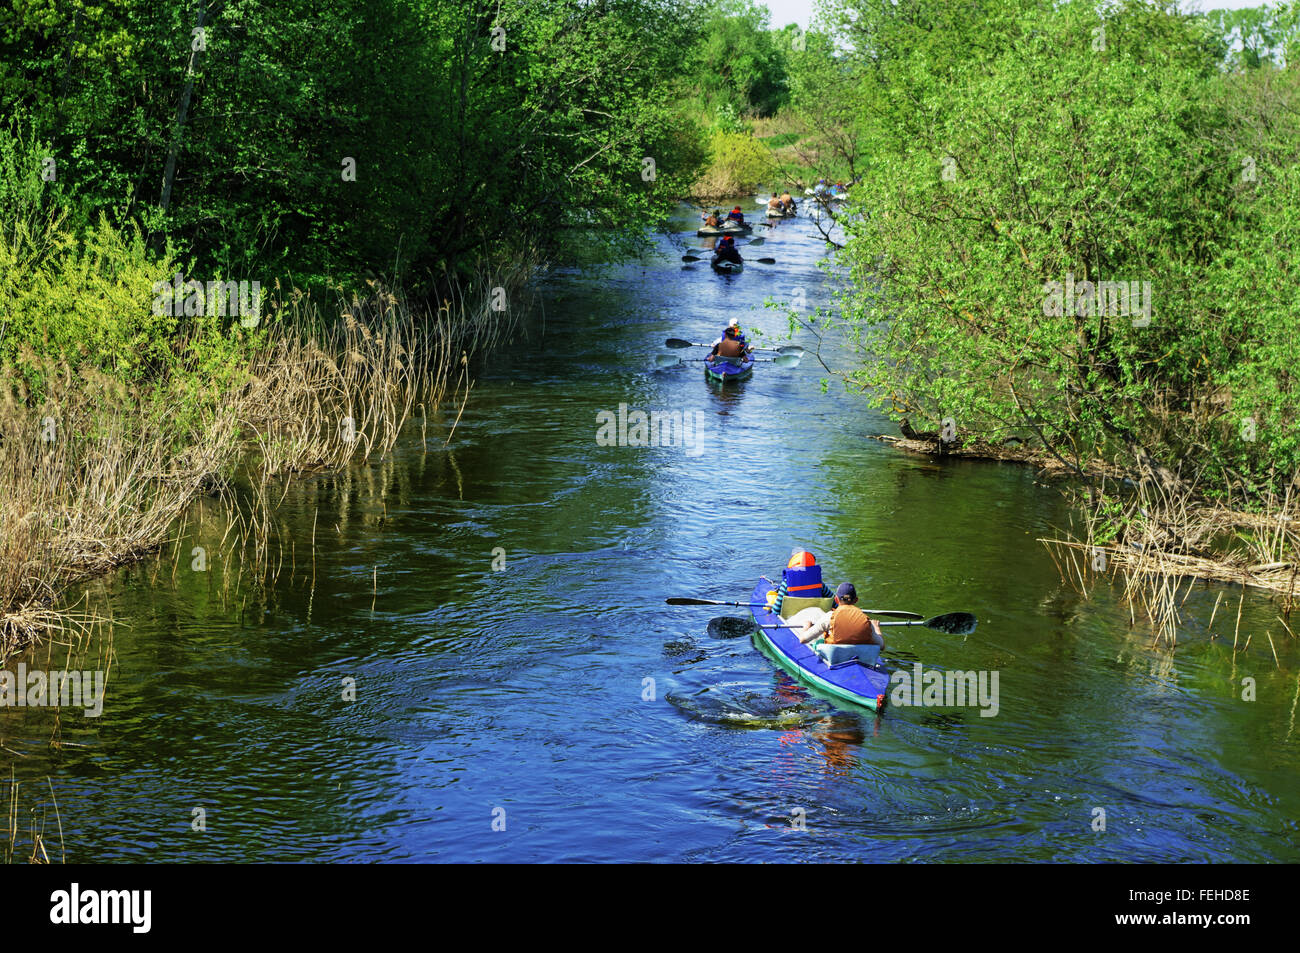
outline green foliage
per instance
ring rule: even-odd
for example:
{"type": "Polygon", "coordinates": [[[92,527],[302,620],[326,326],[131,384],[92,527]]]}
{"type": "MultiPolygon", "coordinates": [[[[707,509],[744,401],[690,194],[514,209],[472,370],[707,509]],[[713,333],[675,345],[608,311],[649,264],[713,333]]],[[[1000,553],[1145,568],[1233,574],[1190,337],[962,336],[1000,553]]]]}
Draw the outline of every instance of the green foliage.
{"type": "Polygon", "coordinates": [[[105,212],[113,224],[140,223],[155,250],[168,240],[194,258],[202,270],[269,284],[278,276],[300,285],[347,283],[355,287],[370,271],[431,290],[509,262],[564,257],[569,230],[578,229],[614,253],[628,251],[640,234],[627,226],[659,217],[696,174],[703,157],[697,130],[683,128],[672,96],[696,33],[686,0],[558,0],[544,4],[515,0],[489,6],[470,0],[345,0],[329,5],[290,0],[270,4],[246,0],[192,6],[133,0],[102,6],[35,0],[0,14],[0,112],[27,111],[58,162],[60,181],[74,182],[85,222],[105,212]],[[204,50],[192,49],[202,9],[204,50]],[[346,160],[355,160],[355,182],[344,177],[346,160]]]}
{"type": "Polygon", "coordinates": [[[1296,218],[1297,78],[1261,67],[1241,77],[1221,69],[1223,46],[1202,18],[1135,1],[1108,6],[1104,23],[1091,3],[1012,0],[969,6],[922,0],[896,6],[844,0],[837,5],[844,52],[834,54],[813,42],[796,69],[796,92],[812,124],[847,143],[839,153],[861,176],[853,201],[871,213],[852,222],[846,256],[855,281],[842,313],[870,359],[854,376],[883,408],[936,421],[952,416],[960,432],[1037,437],[1064,459],[1085,470],[1098,458],[1129,464],[1141,452],[1219,488],[1235,480],[1289,479],[1300,463],[1296,437],[1300,406],[1294,375],[1298,303],[1294,289],[1296,218]],[[1149,325],[1138,307],[1053,305],[1053,297],[1085,282],[1149,282],[1153,307],[1149,325]],[[1254,437],[1243,437],[1246,417],[1255,423],[1254,437]]]}
{"type": "Polygon", "coordinates": [[[178,393],[227,387],[237,378],[249,335],[231,329],[232,320],[209,316],[187,317],[155,312],[155,284],[168,282],[179,267],[170,250],[153,254],[136,228],[116,229],[102,215],[95,224],[74,232],[67,200],[56,183],[45,183],[39,178],[40,159],[49,151],[17,128],[0,131],[0,270],[0,366],[21,377],[33,401],[43,398],[48,374],[91,373],[125,384],[160,387],[192,377],[195,384],[168,391],[172,414],[181,413],[186,403],[175,401],[178,393]]]}
{"type": "Polygon", "coordinates": [[[776,166],[769,149],[749,134],[716,131],[709,140],[709,171],[695,187],[700,197],[724,197],[755,192],[759,184],[771,178],[776,166]]]}
{"type": "Polygon", "coordinates": [[[1204,16],[1206,28],[1222,59],[1234,68],[1256,69],[1266,64],[1280,67],[1285,65],[1287,50],[1293,46],[1297,37],[1296,9],[1293,3],[1237,9],[1218,9],[1207,11],[1204,16]]]}
{"type": "MultiPolygon", "coordinates": [[[[715,0],[704,16],[699,41],[691,55],[695,68],[693,84],[722,122],[724,111],[769,116],[781,108],[789,99],[786,59],[790,46],[790,31],[774,32],[768,29],[769,14],[766,8],[751,0],[715,0]]],[[[725,131],[738,131],[724,124],[725,131]]]]}

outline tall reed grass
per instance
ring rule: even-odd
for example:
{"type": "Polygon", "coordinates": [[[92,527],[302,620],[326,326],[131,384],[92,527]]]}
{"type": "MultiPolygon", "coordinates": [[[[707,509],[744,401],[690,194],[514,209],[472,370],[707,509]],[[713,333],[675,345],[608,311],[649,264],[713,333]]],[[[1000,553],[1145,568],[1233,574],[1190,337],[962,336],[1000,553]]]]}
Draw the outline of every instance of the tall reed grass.
{"type": "MultiPolygon", "coordinates": [[[[436,306],[421,307],[376,284],[367,296],[338,301],[329,313],[308,297],[292,291],[270,305],[271,318],[234,353],[240,366],[215,375],[174,370],[164,379],[131,384],[97,370],[25,351],[22,363],[43,382],[38,395],[23,382],[31,375],[4,372],[0,385],[0,660],[67,623],[66,594],[77,581],[142,557],[167,541],[179,518],[200,495],[228,496],[235,479],[245,478],[263,515],[244,518],[243,527],[256,536],[274,502],[270,489],[277,480],[313,470],[338,468],[389,451],[417,407],[428,412],[467,376],[468,355],[492,347],[513,331],[518,311],[492,311],[490,287],[518,289],[524,273],[492,276],[436,306]]],[[[179,338],[171,343],[181,356],[176,368],[200,366],[183,355],[194,342],[179,338]]]]}
{"type": "Polygon", "coordinates": [[[1139,613],[1151,626],[1156,639],[1176,643],[1183,605],[1196,582],[1234,583],[1267,592],[1279,599],[1282,624],[1290,636],[1289,619],[1300,591],[1300,471],[1280,494],[1269,490],[1261,496],[1241,490],[1239,496],[1225,495],[1212,505],[1193,487],[1175,480],[1143,479],[1125,493],[1096,491],[1089,506],[1081,508],[1083,524],[1080,532],[1043,540],[1066,582],[1084,594],[1092,581],[1102,575],[1120,578],[1135,622],[1139,613]]]}

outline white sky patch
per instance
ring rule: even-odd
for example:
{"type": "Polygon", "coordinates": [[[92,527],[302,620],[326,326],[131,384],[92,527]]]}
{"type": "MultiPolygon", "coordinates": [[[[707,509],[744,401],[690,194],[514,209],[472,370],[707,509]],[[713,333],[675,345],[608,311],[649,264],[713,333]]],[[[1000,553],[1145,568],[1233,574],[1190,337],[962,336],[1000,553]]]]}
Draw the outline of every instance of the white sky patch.
{"type": "Polygon", "coordinates": [[[768,25],[774,29],[779,29],[793,22],[805,29],[809,27],[815,0],[767,0],[764,4],[772,14],[768,25]]]}

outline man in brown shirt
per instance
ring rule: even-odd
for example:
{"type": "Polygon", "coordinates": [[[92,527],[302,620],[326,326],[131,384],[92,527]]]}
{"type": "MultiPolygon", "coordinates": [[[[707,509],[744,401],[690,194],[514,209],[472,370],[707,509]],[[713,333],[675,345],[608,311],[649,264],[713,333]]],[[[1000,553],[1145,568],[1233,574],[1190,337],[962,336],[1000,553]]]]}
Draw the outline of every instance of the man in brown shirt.
{"type": "Polygon", "coordinates": [[[827,644],[878,644],[883,648],[885,644],[878,621],[870,619],[856,604],[858,599],[854,585],[847,582],[839,586],[836,593],[837,606],[816,622],[809,621],[805,623],[803,632],[798,635],[800,642],[806,644],[823,635],[827,644]]]}

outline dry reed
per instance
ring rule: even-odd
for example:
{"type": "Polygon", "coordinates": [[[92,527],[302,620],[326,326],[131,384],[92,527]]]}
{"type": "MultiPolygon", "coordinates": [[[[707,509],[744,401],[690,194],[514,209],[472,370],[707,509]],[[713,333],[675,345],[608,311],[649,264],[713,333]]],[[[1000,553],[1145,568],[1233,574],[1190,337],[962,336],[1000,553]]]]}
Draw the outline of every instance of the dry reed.
{"type": "Polygon", "coordinates": [[[451,374],[465,371],[467,355],[492,348],[514,329],[519,308],[503,313],[492,308],[494,288],[508,288],[517,302],[523,276],[488,275],[475,290],[454,294],[435,309],[421,309],[381,286],[342,305],[338,319],[324,319],[311,299],[295,292],[268,308],[273,314],[235,385],[195,397],[194,380],[159,382],[146,391],[98,373],[23,355],[47,382],[41,400],[35,400],[15,374],[0,384],[0,660],[68,622],[63,597],[73,583],[157,551],[195,500],[212,492],[231,503],[230,481],[242,471],[255,491],[235,511],[225,543],[245,549],[245,565],[270,566],[271,485],[274,480],[320,469],[333,469],[389,451],[416,407],[436,407],[446,396],[451,374]],[[180,403],[195,410],[186,416],[172,413],[180,403]]]}
{"type": "Polygon", "coordinates": [[[1086,580],[1099,571],[1122,576],[1125,600],[1149,620],[1158,639],[1176,642],[1181,607],[1196,580],[1232,583],[1281,595],[1283,624],[1295,603],[1300,554],[1300,475],[1283,491],[1252,500],[1227,498],[1216,504],[1208,504],[1192,488],[1173,480],[1143,479],[1123,497],[1096,491],[1091,509],[1085,512],[1085,538],[1042,539],[1063,577],[1073,586],[1086,593],[1086,580]],[[1188,591],[1178,598],[1183,579],[1188,580],[1188,591]],[[1097,539],[1101,532],[1108,532],[1104,542],[1097,539]]]}

